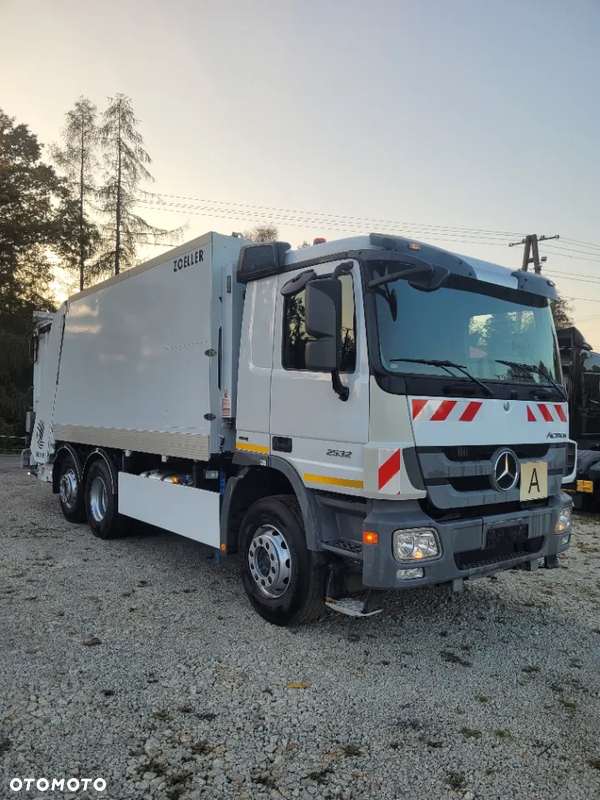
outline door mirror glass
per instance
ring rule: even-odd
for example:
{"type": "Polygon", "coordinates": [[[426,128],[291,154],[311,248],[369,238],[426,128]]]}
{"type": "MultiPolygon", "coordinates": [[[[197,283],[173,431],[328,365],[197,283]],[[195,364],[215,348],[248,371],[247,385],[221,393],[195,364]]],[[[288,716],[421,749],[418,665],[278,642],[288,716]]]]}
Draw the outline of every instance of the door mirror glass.
{"type": "Polygon", "coordinates": [[[315,341],[309,341],[306,345],[306,368],[311,371],[330,372],[341,369],[341,282],[337,279],[325,278],[311,281],[306,285],[306,331],[309,336],[314,337],[315,341]]]}

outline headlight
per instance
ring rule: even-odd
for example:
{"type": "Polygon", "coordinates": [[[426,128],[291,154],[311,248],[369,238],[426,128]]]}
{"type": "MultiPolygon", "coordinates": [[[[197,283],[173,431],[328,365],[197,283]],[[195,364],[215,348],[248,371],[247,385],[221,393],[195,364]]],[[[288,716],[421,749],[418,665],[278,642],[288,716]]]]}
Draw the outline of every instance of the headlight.
{"type": "Polygon", "coordinates": [[[408,561],[420,561],[433,559],[439,557],[441,550],[437,534],[434,530],[419,528],[401,530],[394,532],[393,538],[394,556],[396,560],[405,562],[408,561]]]}
{"type": "Polygon", "coordinates": [[[560,509],[558,517],[555,528],[555,532],[558,534],[562,534],[568,532],[571,526],[571,520],[572,506],[568,505],[570,506],[565,506],[560,509]]]}

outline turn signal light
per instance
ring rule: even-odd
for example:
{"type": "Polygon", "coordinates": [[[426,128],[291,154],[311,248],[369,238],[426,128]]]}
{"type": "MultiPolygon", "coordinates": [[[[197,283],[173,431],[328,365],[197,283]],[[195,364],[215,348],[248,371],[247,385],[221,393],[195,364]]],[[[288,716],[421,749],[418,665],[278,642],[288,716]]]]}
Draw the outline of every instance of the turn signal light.
{"type": "Polygon", "coordinates": [[[363,544],[376,545],[378,544],[378,533],[370,531],[363,531],[363,544]]]}

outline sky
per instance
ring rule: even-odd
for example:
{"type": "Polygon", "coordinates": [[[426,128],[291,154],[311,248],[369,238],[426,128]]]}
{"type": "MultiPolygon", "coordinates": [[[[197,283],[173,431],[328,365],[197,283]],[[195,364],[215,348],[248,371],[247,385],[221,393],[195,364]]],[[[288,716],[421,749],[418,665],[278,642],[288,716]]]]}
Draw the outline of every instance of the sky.
{"type": "MultiPolygon", "coordinates": [[[[399,234],[515,268],[521,265],[523,247],[507,247],[528,233],[562,237],[540,246],[547,273],[571,302],[576,322],[594,349],[600,349],[600,2],[596,0],[505,0],[493,4],[476,0],[207,0],[0,0],[3,40],[0,56],[2,110],[29,126],[46,146],[59,139],[65,113],[82,94],[103,110],[107,98],[121,91],[131,97],[152,164],[154,199],[139,208],[150,222],[170,228],[186,223],[185,240],[213,229],[225,234],[249,229],[258,222],[275,222],[281,238],[295,245],[318,236],[334,239],[372,231],[399,234]]],[[[158,255],[160,248],[145,248],[142,256],[158,255]]]]}

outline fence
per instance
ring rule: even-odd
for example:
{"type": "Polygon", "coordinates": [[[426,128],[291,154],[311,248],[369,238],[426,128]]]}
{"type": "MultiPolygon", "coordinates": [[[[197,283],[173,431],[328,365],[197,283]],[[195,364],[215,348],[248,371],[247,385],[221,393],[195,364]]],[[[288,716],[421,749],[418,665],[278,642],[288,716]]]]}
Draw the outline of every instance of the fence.
{"type": "Polygon", "coordinates": [[[28,438],[24,437],[0,435],[0,454],[18,454],[28,446],[28,438]]]}

